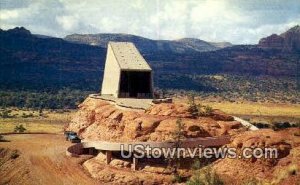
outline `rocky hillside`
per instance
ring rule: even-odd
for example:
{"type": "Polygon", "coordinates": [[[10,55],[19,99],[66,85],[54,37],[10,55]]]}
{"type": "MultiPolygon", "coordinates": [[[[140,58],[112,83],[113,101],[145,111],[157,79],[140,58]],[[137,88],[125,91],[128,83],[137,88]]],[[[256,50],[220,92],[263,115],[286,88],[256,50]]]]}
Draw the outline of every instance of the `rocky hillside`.
{"type": "Polygon", "coordinates": [[[22,27],[5,31],[1,30],[0,33],[0,89],[34,89],[32,90],[58,89],[64,87],[69,87],[80,88],[80,86],[89,89],[91,84],[96,85],[100,83],[99,80],[102,69],[103,71],[104,58],[107,51],[103,48],[80,44],[73,44],[65,41],[59,38],[51,38],[32,35],[29,30],[22,27]]]}
{"type": "Polygon", "coordinates": [[[107,47],[107,42],[112,41],[133,42],[137,46],[141,52],[149,54],[158,53],[164,53],[168,52],[179,53],[189,53],[196,52],[213,51],[221,48],[207,42],[199,39],[187,38],[173,41],[169,40],[153,40],[138,36],[127,34],[83,34],[85,35],[77,34],[73,34],[65,37],[64,39],[71,42],[84,44],[95,45],[103,47],[107,47]]]}
{"type": "Polygon", "coordinates": [[[300,26],[298,25],[281,34],[280,35],[274,34],[265,38],[263,38],[260,40],[258,45],[263,48],[268,48],[281,49],[291,52],[291,51],[300,52],[300,26]]]}
{"type": "MultiPolygon", "coordinates": [[[[201,91],[217,91],[218,87],[198,78],[199,75],[210,75],[221,74],[242,76],[249,79],[255,76],[269,76],[279,78],[293,78],[297,77],[297,62],[299,62],[299,53],[293,50],[286,52],[285,47],[267,48],[254,45],[238,45],[213,51],[203,52],[198,52],[208,47],[214,48],[209,43],[196,39],[183,39],[175,41],[155,41],[140,37],[127,35],[123,36],[111,34],[107,34],[104,38],[94,45],[102,44],[103,46],[108,40],[123,41],[131,41],[136,42],[138,48],[149,63],[155,72],[154,81],[155,86],[162,88],[194,90],[201,91]]],[[[17,28],[5,31],[0,30],[0,89],[35,89],[39,90],[48,89],[52,90],[67,87],[98,91],[100,86],[103,74],[106,52],[106,48],[99,46],[93,46],[71,42],[58,38],[54,38],[37,35],[32,35],[29,31],[24,28],[17,28]]],[[[293,31],[289,31],[283,35],[293,41],[293,45],[297,46],[297,39],[293,38],[293,31]]]]}

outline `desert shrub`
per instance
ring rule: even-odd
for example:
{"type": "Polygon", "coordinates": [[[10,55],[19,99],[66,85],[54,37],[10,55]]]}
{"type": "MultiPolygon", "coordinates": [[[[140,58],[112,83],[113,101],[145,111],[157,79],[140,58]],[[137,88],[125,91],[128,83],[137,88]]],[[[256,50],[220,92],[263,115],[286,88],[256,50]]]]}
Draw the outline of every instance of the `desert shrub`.
{"type": "Polygon", "coordinates": [[[252,124],[259,128],[269,128],[270,127],[269,124],[263,123],[257,122],[259,123],[254,123],[252,124]]]}
{"type": "Polygon", "coordinates": [[[255,178],[253,177],[249,179],[242,183],[242,185],[261,185],[262,183],[258,180],[255,178]]]}
{"type": "Polygon", "coordinates": [[[300,128],[300,122],[296,122],[298,123],[294,123],[290,126],[300,128]]]}
{"type": "Polygon", "coordinates": [[[175,183],[181,183],[185,182],[185,177],[184,177],[177,173],[175,173],[173,177],[173,178],[172,182],[175,183]]]}
{"type": "Polygon", "coordinates": [[[200,108],[199,115],[202,116],[208,116],[212,115],[213,111],[212,107],[208,106],[203,106],[201,107],[200,108]]]}
{"type": "Polygon", "coordinates": [[[4,141],[4,136],[2,135],[0,135],[0,141],[4,141]]]}
{"type": "Polygon", "coordinates": [[[273,124],[275,128],[275,130],[278,129],[276,130],[281,129],[290,128],[292,125],[288,122],[282,122],[284,123],[280,122],[277,122],[273,123],[273,124]]]}
{"type": "Polygon", "coordinates": [[[43,108],[41,106],[39,109],[39,116],[43,116],[43,108]]]}
{"type": "Polygon", "coordinates": [[[22,114],[22,118],[28,118],[33,117],[35,116],[31,113],[28,114],[24,113],[22,114]]]}
{"type": "Polygon", "coordinates": [[[190,179],[187,183],[187,185],[223,185],[224,183],[219,176],[212,168],[211,166],[207,166],[207,167],[201,169],[196,172],[190,179]]]}
{"type": "Polygon", "coordinates": [[[15,159],[19,157],[19,155],[20,155],[18,150],[13,150],[10,155],[10,156],[11,159],[15,159]]]}
{"type": "Polygon", "coordinates": [[[0,117],[3,118],[12,118],[16,116],[12,115],[11,116],[11,112],[13,111],[5,109],[1,112],[0,113],[0,117]]]}
{"type": "Polygon", "coordinates": [[[189,106],[188,110],[192,116],[192,117],[196,118],[194,117],[203,116],[208,116],[212,115],[213,112],[213,108],[209,106],[205,106],[200,104],[196,104],[195,101],[195,96],[193,94],[188,96],[188,102],[189,106]]]}
{"type": "Polygon", "coordinates": [[[22,125],[18,125],[14,128],[14,132],[18,133],[22,133],[26,131],[26,128],[21,124],[22,125]]]}

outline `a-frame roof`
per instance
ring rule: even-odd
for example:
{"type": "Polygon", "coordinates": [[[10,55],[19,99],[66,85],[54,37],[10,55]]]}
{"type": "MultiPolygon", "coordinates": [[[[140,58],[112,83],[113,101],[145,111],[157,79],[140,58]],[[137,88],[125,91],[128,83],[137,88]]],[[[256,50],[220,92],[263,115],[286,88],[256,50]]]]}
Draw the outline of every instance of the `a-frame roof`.
{"type": "Polygon", "coordinates": [[[110,42],[108,43],[111,48],[116,59],[119,65],[122,70],[136,70],[147,71],[151,71],[151,67],[149,65],[142,56],[139,52],[138,50],[133,43],[129,42],[110,42]]]}

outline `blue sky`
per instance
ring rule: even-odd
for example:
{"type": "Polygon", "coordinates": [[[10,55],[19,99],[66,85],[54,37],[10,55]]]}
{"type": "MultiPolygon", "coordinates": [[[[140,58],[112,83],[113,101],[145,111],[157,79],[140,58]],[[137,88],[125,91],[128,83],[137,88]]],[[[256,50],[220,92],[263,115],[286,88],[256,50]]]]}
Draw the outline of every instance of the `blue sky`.
{"type": "Polygon", "coordinates": [[[0,0],[0,27],[3,29],[9,29],[18,26],[23,26],[35,33],[60,37],[74,33],[125,33],[138,35],[153,39],[177,39],[187,37],[193,37],[208,41],[227,41],[237,44],[252,44],[257,43],[259,39],[273,33],[279,34],[300,23],[300,0],[146,0],[88,0],[84,1],[80,0],[0,0]]]}

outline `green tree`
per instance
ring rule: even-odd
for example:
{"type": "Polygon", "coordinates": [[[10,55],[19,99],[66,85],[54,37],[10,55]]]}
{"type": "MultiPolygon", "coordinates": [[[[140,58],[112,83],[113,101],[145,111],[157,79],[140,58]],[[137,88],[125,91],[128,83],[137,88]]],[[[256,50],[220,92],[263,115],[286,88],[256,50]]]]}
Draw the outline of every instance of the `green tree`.
{"type": "MultiPolygon", "coordinates": [[[[184,139],[185,139],[185,135],[184,137],[185,132],[184,130],[185,126],[181,119],[179,117],[176,122],[176,129],[173,133],[173,134],[174,147],[177,155],[178,152],[178,150],[181,146],[183,138],[184,139]]],[[[178,169],[180,166],[180,160],[181,160],[180,156],[174,156],[173,158],[169,158],[169,164],[172,169],[174,173],[175,179],[179,179],[178,169]]]]}
{"type": "Polygon", "coordinates": [[[188,110],[192,116],[193,117],[198,117],[199,115],[199,109],[197,108],[200,106],[195,103],[195,96],[194,94],[190,94],[188,97],[188,102],[189,106],[188,110]]]}

